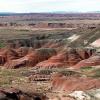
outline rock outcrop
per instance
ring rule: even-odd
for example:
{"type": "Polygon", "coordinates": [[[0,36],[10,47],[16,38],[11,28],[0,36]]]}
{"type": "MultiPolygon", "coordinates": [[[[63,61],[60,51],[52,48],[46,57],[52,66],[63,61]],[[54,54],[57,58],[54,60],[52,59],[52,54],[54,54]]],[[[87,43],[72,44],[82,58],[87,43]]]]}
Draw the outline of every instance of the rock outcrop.
{"type": "Polygon", "coordinates": [[[82,91],[74,91],[74,92],[69,94],[69,96],[75,98],[75,100],[91,100],[91,97],[89,95],[82,91]]]}

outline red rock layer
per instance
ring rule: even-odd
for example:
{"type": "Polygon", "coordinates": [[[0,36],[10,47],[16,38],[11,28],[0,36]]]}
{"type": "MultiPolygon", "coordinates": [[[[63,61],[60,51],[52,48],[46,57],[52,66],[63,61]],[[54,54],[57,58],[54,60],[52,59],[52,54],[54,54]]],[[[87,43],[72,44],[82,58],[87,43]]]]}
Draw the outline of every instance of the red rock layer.
{"type": "Polygon", "coordinates": [[[85,59],[89,58],[95,51],[91,49],[92,50],[84,49],[69,49],[64,52],[62,52],[58,54],[55,56],[54,56],[47,60],[39,63],[36,65],[38,67],[51,68],[55,67],[53,68],[58,67],[68,67],[73,66],[82,60],[85,59]]]}
{"type": "MultiPolygon", "coordinates": [[[[80,64],[85,62],[81,60],[83,60],[88,58],[92,56],[93,53],[94,55],[95,50],[93,49],[73,49],[71,48],[60,52],[59,50],[57,55],[55,49],[51,48],[42,48],[34,50],[33,48],[25,47],[21,47],[18,49],[10,49],[4,48],[6,49],[0,49],[0,65],[4,65],[7,68],[19,68],[21,66],[32,66],[32,67],[36,65],[38,67],[50,68],[61,67],[68,67],[72,66],[71,67],[77,64],[78,62],[79,64],[80,65],[76,65],[81,67],[82,64],[80,64]]],[[[99,63],[100,62],[96,62],[96,64],[89,64],[92,65],[98,65],[99,63]]],[[[96,61],[94,61],[95,59],[93,58],[92,58],[94,62],[96,61]]],[[[91,61],[91,57],[89,60],[91,61]]],[[[97,59],[99,58],[95,58],[97,59]]]]}
{"type": "Polygon", "coordinates": [[[49,49],[45,49],[48,51],[45,52],[44,50],[40,49],[41,50],[36,50],[30,53],[29,53],[25,56],[19,59],[10,60],[5,63],[4,66],[7,68],[17,68],[26,66],[31,67],[33,67],[38,63],[42,61],[46,60],[52,56],[56,54],[56,52],[54,51],[49,51],[49,49]]]}
{"type": "Polygon", "coordinates": [[[15,50],[11,49],[2,49],[0,52],[0,65],[1,65],[10,60],[19,58],[17,52],[15,50]]]}
{"type": "Polygon", "coordinates": [[[77,64],[73,67],[76,68],[87,67],[100,65],[100,56],[99,55],[95,55],[87,59],[81,61],[77,64]]]}
{"type": "Polygon", "coordinates": [[[52,86],[53,90],[58,91],[72,91],[77,90],[75,91],[79,90],[83,91],[95,88],[100,88],[100,80],[96,79],[88,78],[74,77],[67,77],[67,78],[64,76],[60,77],[62,76],[56,76],[52,78],[52,86]]]}

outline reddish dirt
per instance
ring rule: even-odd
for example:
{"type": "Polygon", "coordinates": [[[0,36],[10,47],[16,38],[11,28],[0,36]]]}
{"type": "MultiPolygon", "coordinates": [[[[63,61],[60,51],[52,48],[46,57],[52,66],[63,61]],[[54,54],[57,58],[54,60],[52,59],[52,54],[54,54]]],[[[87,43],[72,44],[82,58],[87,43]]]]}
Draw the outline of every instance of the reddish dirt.
{"type": "Polygon", "coordinates": [[[64,76],[58,75],[56,75],[52,77],[52,87],[54,91],[72,91],[77,90],[75,91],[79,90],[83,91],[95,88],[100,88],[100,80],[96,79],[89,78],[75,77],[67,77],[67,78],[64,76]]]}
{"type": "Polygon", "coordinates": [[[17,52],[15,50],[11,49],[3,49],[1,50],[0,51],[0,65],[2,65],[8,61],[10,60],[17,59],[19,58],[17,52]]]}
{"type": "Polygon", "coordinates": [[[77,64],[73,67],[75,68],[79,68],[84,67],[95,66],[100,65],[100,56],[99,55],[95,55],[87,59],[81,61],[77,64]]]}

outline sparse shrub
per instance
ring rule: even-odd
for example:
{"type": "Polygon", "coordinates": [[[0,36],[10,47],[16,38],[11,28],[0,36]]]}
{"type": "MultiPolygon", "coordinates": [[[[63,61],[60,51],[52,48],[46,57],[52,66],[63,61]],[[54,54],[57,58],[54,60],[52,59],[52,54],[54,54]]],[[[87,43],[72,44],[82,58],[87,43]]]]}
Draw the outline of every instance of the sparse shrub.
{"type": "Polygon", "coordinates": [[[51,56],[56,54],[56,50],[51,48],[39,48],[41,49],[37,49],[37,50],[39,54],[44,56],[51,57],[51,56]]]}
{"type": "Polygon", "coordinates": [[[87,67],[83,67],[82,66],[81,71],[88,71],[93,69],[93,67],[89,66],[85,66],[87,67]]]}
{"type": "Polygon", "coordinates": [[[98,70],[95,70],[95,74],[92,76],[95,78],[100,78],[100,69],[96,69],[98,70]]]}
{"type": "Polygon", "coordinates": [[[1,48],[5,47],[4,43],[0,42],[0,48],[1,48]]]}
{"type": "Polygon", "coordinates": [[[23,32],[21,31],[25,32],[29,32],[29,30],[27,29],[21,29],[16,31],[20,31],[23,32]]]}
{"type": "Polygon", "coordinates": [[[64,71],[60,71],[58,72],[66,76],[78,75],[78,73],[73,71],[67,70],[62,70],[64,71]]]}
{"type": "Polygon", "coordinates": [[[40,74],[49,75],[52,73],[52,70],[48,69],[44,69],[39,71],[40,74]]]}

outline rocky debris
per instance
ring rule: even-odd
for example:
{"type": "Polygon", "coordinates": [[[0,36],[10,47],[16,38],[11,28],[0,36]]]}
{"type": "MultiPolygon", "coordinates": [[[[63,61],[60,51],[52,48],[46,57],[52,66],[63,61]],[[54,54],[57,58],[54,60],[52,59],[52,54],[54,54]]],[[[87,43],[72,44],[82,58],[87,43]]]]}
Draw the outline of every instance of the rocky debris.
{"type": "Polygon", "coordinates": [[[89,90],[95,88],[100,88],[100,80],[91,78],[76,77],[67,77],[59,75],[54,76],[52,78],[52,82],[51,80],[52,84],[52,89],[55,91],[75,91],[73,90],[80,91],[89,90]]]}
{"type": "Polygon", "coordinates": [[[65,97],[57,95],[56,97],[53,97],[48,100],[76,100],[73,98],[65,96],[67,97],[65,97]]]}
{"type": "Polygon", "coordinates": [[[40,94],[33,93],[29,94],[30,93],[24,93],[23,91],[13,88],[9,88],[7,89],[0,89],[0,100],[46,100],[46,97],[44,95],[40,94]]]}
{"type": "Polygon", "coordinates": [[[89,95],[82,91],[75,91],[71,93],[70,92],[69,96],[75,98],[75,100],[91,100],[91,97],[89,95]]]}
{"type": "Polygon", "coordinates": [[[89,58],[81,61],[73,67],[77,69],[78,68],[91,66],[95,66],[100,65],[100,56],[98,55],[94,55],[89,58]]]}
{"type": "Polygon", "coordinates": [[[44,75],[36,74],[34,75],[30,75],[29,77],[29,81],[50,81],[51,77],[50,75],[44,75]]]}
{"type": "Polygon", "coordinates": [[[46,60],[57,53],[56,52],[54,49],[50,49],[42,48],[40,49],[38,49],[30,53],[29,53],[25,56],[19,59],[9,60],[11,61],[6,62],[4,66],[7,68],[17,68],[26,66],[31,67],[33,67],[38,63],[42,61],[46,60]]]}
{"type": "Polygon", "coordinates": [[[88,91],[87,90],[87,94],[91,96],[92,99],[90,99],[93,100],[93,99],[96,100],[100,100],[100,89],[93,89],[88,91]]]}
{"type": "Polygon", "coordinates": [[[75,98],[75,100],[100,100],[100,89],[91,89],[93,90],[83,91],[75,91],[69,94],[69,96],[75,98]]]}
{"type": "Polygon", "coordinates": [[[38,70],[37,71],[37,68],[35,72],[34,70],[23,74],[23,75],[29,78],[27,79],[30,81],[50,81],[52,72],[52,70],[48,70],[44,69],[40,70],[42,69],[38,70]]]}

